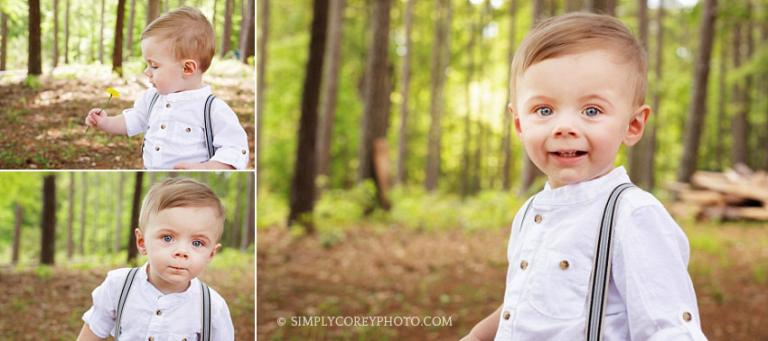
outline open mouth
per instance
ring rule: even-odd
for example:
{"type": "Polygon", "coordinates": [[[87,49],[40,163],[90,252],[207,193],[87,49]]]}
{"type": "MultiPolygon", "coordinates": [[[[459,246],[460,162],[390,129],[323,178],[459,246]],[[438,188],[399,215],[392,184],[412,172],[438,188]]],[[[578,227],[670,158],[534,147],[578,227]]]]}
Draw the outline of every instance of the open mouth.
{"type": "Polygon", "coordinates": [[[576,150],[561,150],[563,151],[559,151],[549,152],[549,154],[561,157],[569,158],[578,157],[588,154],[587,153],[586,151],[576,150]]]}

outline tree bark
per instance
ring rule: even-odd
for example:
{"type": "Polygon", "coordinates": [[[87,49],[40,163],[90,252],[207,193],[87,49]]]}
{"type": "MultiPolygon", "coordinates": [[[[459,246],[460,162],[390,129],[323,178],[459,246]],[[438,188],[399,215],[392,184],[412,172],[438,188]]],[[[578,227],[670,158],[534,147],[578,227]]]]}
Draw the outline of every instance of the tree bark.
{"type": "Polygon", "coordinates": [[[441,161],[442,118],[445,105],[444,90],[447,68],[449,64],[450,44],[451,6],[450,0],[438,0],[436,9],[437,17],[435,24],[435,40],[432,52],[430,97],[430,125],[428,137],[427,166],[426,170],[425,189],[430,192],[435,190],[438,185],[438,179],[440,175],[441,161]]]}
{"type": "Polygon", "coordinates": [[[21,237],[21,230],[23,219],[23,211],[21,206],[18,202],[14,202],[14,208],[15,206],[14,230],[12,248],[12,259],[11,263],[15,265],[18,263],[21,237]]]}
{"type": "Polygon", "coordinates": [[[590,9],[591,12],[605,14],[615,16],[615,1],[611,0],[591,0],[590,9]]]}
{"type": "Polygon", "coordinates": [[[0,12],[0,39],[2,40],[0,43],[0,71],[6,70],[7,54],[8,27],[8,15],[3,12],[0,12]]]}
{"type": "MultiPolygon", "coordinates": [[[[718,109],[716,121],[716,136],[714,136],[715,163],[717,170],[722,171],[723,169],[724,149],[724,139],[719,137],[726,137],[726,129],[725,125],[726,119],[727,90],[726,78],[727,72],[727,55],[728,49],[724,48],[720,48],[719,63],[718,86],[719,84],[718,101],[718,109]]],[[[720,42],[721,46],[726,46],[728,38],[727,34],[726,25],[723,21],[720,25],[721,30],[720,37],[720,42]]]]}
{"type": "Polygon", "coordinates": [[[259,52],[257,56],[258,60],[256,105],[257,125],[257,136],[256,147],[257,151],[256,160],[256,169],[257,177],[261,172],[261,142],[263,122],[263,118],[266,102],[263,100],[267,85],[266,80],[267,50],[267,45],[269,33],[269,0],[262,0],[259,2],[260,8],[260,19],[259,46],[258,48],[259,52]]]}
{"type": "Polygon", "coordinates": [[[74,238],[73,233],[74,211],[75,201],[74,197],[75,179],[75,173],[71,172],[69,175],[70,181],[69,180],[68,197],[68,203],[67,226],[67,259],[71,259],[74,253],[74,238]]]}
{"type": "MultiPolygon", "coordinates": [[[[739,79],[734,82],[732,90],[732,102],[734,105],[734,112],[731,121],[732,136],[731,153],[733,165],[741,163],[747,165],[747,125],[748,99],[746,95],[747,90],[746,85],[744,80],[739,79]]],[[[737,19],[732,29],[732,47],[733,69],[738,70],[742,65],[742,60],[743,52],[742,45],[743,25],[741,21],[737,19]]]]}
{"type": "Polygon", "coordinates": [[[129,237],[127,257],[127,262],[132,263],[135,261],[138,251],[136,244],[136,239],[134,229],[139,228],[139,216],[141,204],[143,184],[143,172],[140,171],[135,173],[134,189],[132,202],[131,221],[129,228],[129,237]]]}
{"type": "Polygon", "coordinates": [[[236,180],[236,192],[235,207],[233,212],[233,216],[230,237],[229,243],[226,244],[234,248],[239,247],[241,243],[243,238],[242,221],[242,213],[241,215],[243,204],[242,205],[243,197],[243,192],[249,190],[246,188],[244,188],[243,180],[244,180],[242,176],[238,176],[236,180]]]}
{"type": "Polygon", "coordinates": [[[232,22],[233,10],[234,7],[233,0],[225,0],[225,15],[223,24],[222,28],[221,43],[221,55],[223,58],[230,49],[231,45],[232,22]]]}
{"type": "MultiPolygon", "coordinates": [[[[645,178],[642,173],[644,172],[643,157],[648,147],[648,138],[644,139],[640,139],[636,145],[627,148],[628,156],[627,154],[629,173],[629,177],[635,184],[644,189],[648,189],[648,184],[645,183],[645,178]]],[[[643,48],[648,52],[648,31],[647,0],[637,0],[638,14],[638,28],[639,40],[643,48]]]]}
{"type": "Polygon", "coordinates": [[[308,233],[314,233],[314,226],[311,215],[313,210],[315,197],[316,157],[316,149],[319,93],[324,60],[324,51],[326,39],[326,30],[328,17],[328,0],[315,0],[313,6],[313,19],[311,29],[309,56],[306,66],[302,100],[301,113],[298,135],[298,142],[291,189],[290,204],[290,209],[287,226],[297,223],[302,224],[308,233]]]}
{"type": "MultiPolygon", "coordinates": [[[[243,0],[248,2],[243,27],[247,28],[240,35],[240,44],[239,44],[241,55],[241,62],[246,63],[248,62],[248,57],[254,56],[254,36],[255,22],[254,18],[255,6],[254,1],[250,0],[243,0]]],[[[327,3],[327,0],[323,1],[327,3]]]]}
{"type": "Polygon", "coordinates": [[[699,51],[697,54],[692,95],[691,106],[687,116],[686,125],[684,132],[684,149],[680,166],[678,169],[677,180],[686,183],[690,182],[691,177],[697,166],[698,162],[698,151],[700,143],[702,129],[706,112],[706,100],[709,72],[709,64],[711,55],[714,25],[716,18],[716,12],[717,0],[704,0],[703,9],[699,33],[700,31],[699,51]]]}
{"type": "Polygon", "coordinates": [[[653,99],[653,109],[654,113],[653,118],[649,124],[649,136],[645,138],[648,141],[644,150],[642,160],[641,182],[645,184],[648,190],[654,189],[655,185],[655,176],[654,171],[657,134],[657,125],[659,121],[660,108],[661,86],[663,83],[662,63],[663,65],[663,38],[664,0],[659,0],[656,22],[657,22],[655,57],[655,85],[653,99]]]}
{"type": "Polygon", "coordinates": [[[41,47],[41,36],[40,23],[41,19],[40,8],[40,4],[39,0],[28,0],[28,16],[29,20],[28,25],[28,75],[34,75],[38,76],[42,74],[41,47]]]}
{"type": "MultiPolygon", "coordinates": [[[[473,113],[472,100],[471,85],[474,79],[476,63],[475,59],[476,41],[481,31],[478,24],[473,20],[470,25],[469,40],[466,48],[468,63],[466,67],[465,80],[465,90],[466,112],[464,116],[464,136],[462,142],[462,157],[460,187],[460,194],[462,198],[467,197],[472,191],[474,185],[472,172],[474,168],[472,162],[470,147],[472,136],[472,111],[473,113]]],[[[474,15],[474,5],[468,1],[468,8],[467,12],[470,16],[474,15]]]]}
{"type": "Polygon", "coordinates": [[[343,29],[343,13],[345,5],[344,0],[330,0],[330,9],[328,27],[328,45],[325,52],[325,58],[326,62],[323,79],[323,93],[321,101],[320,128],[317,144],[318,168],[318,173],[324,180],[317,189],[317,197],[329,185],[331,146],[338,93],[338,88],[339,70],[341,62],[341,45],[343,29]]]}
{"type": "Polygon", "coordinates": [[[100,15],[99,38],[98,53],[98,57],[99,63],[104,64],[103,56],[104,58],[104,39],[105,17],[105,0],[101,0],[100,15]]]}
{"type": "Polygon", "coordinates": [[[160,0],[148,0],[147,11],[147,16],[146,25],[144,26],[148,25],[161,14],[161,5],[160,0]]]}
{"type": "Polygon", "coordinates": [[[52,64],[52,68],[56,68],[58,64],[59,54],[59,37],[58,39],[59,31],[59,16],[58,14],[59,0],[53,0],[53,10],[54,14],[53,25],[53,33],[52,64]]]}
{"type": "Polygon", "coordinates": [[[65,33],[64,42],[64,64],[69,64],[69,31],[70,9],[70,0],[66,0],[65,5],[65,25],[64,29],[65,33]]]}
{"type": "Polygon", "coordinates": [[[55,263],[55,251],[56,203],[55,175],[48,175],[44,177],[43,190],[43,204],[41,222],[41,256],[40,260],[41,264],[52,265],[55,263]]]}
{"type": "Polygon", "coordinates": [[[247,176],[248,176],[248,192],[246,212],[247,215],[243,226],[243,242],[241,245],[241,250],[244,250],[248,248],[248,246],[254,243],[255,235],[255,202],[254,204],[255,196],[255,175],[249,172],[247,176]]]}
{"type": "Polygon", "coordinates": [[[80,200],[80,220],[79,243],[79,253],[81,256],[85,254],[85,247],[86,241],[85,236],[86,225],[87,197],[88,183],[87,179],[86,172],[82,172],[81,175],[82,192],[80,200]]]}
{"type": "MultiPolygon", "coordinates": [[[[507,107],[511,100],[511,89],[507,88],[507,98],[503,111],[503,136],[502,147],[504,157],[502,171],[502,186],[505,192],[511,188],[511,173],[513,165],[513,159],[511,143],[512,135],[512,116],[507,107]]],[[[511,0],[508,13],[510,19],[508,43],[507,74],[507,85],[511,84],[511,66],[515,51],[516,19],[516,0],[511,0]]]]}
{"type": "Polygon", "coordinates": [[[125,0],[119,0],[118,2],[116,20],[114,43],[113,48],[112,63],[113,65],[112,70],[117,72],[121,77],[123,73],[122,71],[123,49],[123,30],[124,24],[125,4],[125,0]]]}
{"type": "Polygon", "coordinates": [[[407,0],[406,5],[404,22],[405,28],[405,52],[401,72],[401,82],[400,125],[398,133],[397,174],[395,181],[404,185],[407,180],[407,148],[409,133],[408,135],[409,112],[409,100],[412,50],[412,41],[411,37],[413,25],[413,8],[414,0],[407,0]]]}
{"type": "MultiPolygon", "coordinates": [[[[538,176],[542,174],[540,171],[530,159],[525,151],[522,156],[522,171],[520,187],[518,193],[520,196],[526,195],[536,178],[538,176]]],[[[534,20],[533,25],[534,26],[544,18],[543,0],[534,0],[533,9],[533,16],[534,20]]]]}
{"type": "Polygon", "coordinates": [[[126,57],[131,57],[133,54],[133,35],[135,15],[135,0],[131,0],[129,8],[129,14],[127,26],[127,34],[125,47],[126,57]]]}

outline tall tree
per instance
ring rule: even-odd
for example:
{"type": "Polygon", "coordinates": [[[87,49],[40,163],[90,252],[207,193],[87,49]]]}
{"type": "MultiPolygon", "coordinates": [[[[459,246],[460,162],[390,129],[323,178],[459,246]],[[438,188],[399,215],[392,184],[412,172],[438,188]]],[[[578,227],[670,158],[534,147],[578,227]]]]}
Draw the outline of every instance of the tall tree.
{"type": "Polygon", "coordinates": [[[397,171],[396,182],[402,184],[406,184],[407,172],[407,147],[408,141],[409,101],[412,49],[412,38],[411,38],[413,23],[413,10],[414,0],[406,0],[406,5],[404,23],[405,27],[404,38],[405,49],[401,72],[401,85],[400,92],[401,96],[400,111],[400,125],[398,133],[398,146],[397,171]]]}
{"type": "Polygon", "coordinates": [[[75,189],[75,173],[71,172],[69,176],[68,201],[67,228],[67,258],[71,259],[74,253],[74,238],[73,233],[74,211],[75,201],[74,197],[75,189]]]}
{"type": "MultiPolygon", "coordinates": [[[[512,116],[506,105],[511,102],[511,89],[507,89],[506,93],[507,97],[503,111],[503,135],[502,148],[504,157],[502,171],[502,187],[507,192],[511,187],[511,178],[510,180],[513,159],[511,143],[512,135],[511,131],[512,121],[512,116]]],[[[509,20],[510,20],[508,37],[507,74],[507,84],[511,84],[511,66],[515,51],[516,19],[516,0],[511,0],[508,11],[509,20]]]]}
{"type": "Polygon", "coordinates": [[[445,106],[444,91],[447,69],[449,64],[450,48],[449,38],[452,12],[450,0],[437,0],[435,14],[437,18],[435,22],[435,33],[431,60],[430,81],[430,126],[428,134],[428,143],[425,188],[428,192],[437,188],[441,165],[442,118],[445,106]]]}
{"type": "Polygon", "coordinates": [[[225,14],[224,21],[222,29],[221,42],[221,55],[223,58],[230,49],[231,43],[232,26],[233,6],[234,8],[233,0],[225,0],[225,14]]]}
{"type": "Polygon", "coordinates": [[[54,13],[53,32],[53,40],[52,67],[54,68],[58,65],[59,53],[59,9],[58,11],[59,4],[59,0],[53,0],[54,13]]]}
{"type": "Polygon", "coordinates": [[[248,58],[254,55],[254,41],[255,19],[254,21],[255,13],[255,5],[254,1],[247,1],[247,10],[244,14],[244,22],[242,27],[246,28],[240,35],[240,44],[239,44],[241,55],[241,62],[246,63],[248,62],[248,58]]]}
{"type": "Polygon", "coordinates": [[[390,19],[391,0],[382,0],[373,3],[372,39],[368,51],[366,63],[366,78],[364,109],[363,117],[361,121],[361,143],[359,151],[358,181],[372,179],[377,189],[378,204],[387,211],[390,207],[387,192],[389,182],[388,177],[388,153],[386,140],[391,103],[390,98],[391,88],[388,65],[388,50],[390,19]]]}
{"type": "MultiPolygon", "coordinates": [[[[343,20],[344,0],[330,0],[330,11],[328,25],[328,44],[325,58],[326,62],[323,79],[323,92],[321,100],[320,129],[317,143],[318,171],[318,175],[328,179],[330,173],[331,143],[334,124],[338,90],[339,70],[341,62],[341,47],[343,20]]],[[[318,188],[318,193],[328,186],[328,181],[326,181],[321,188],[318,188]]]]}
{"type": "MultiPolygon", "coordinates": [[[[643,161],[643,156],[648,144],[648,139],[641,139],[638,143],[633,146],[627,148],[628,154],[628,160],[629,176],[635,184],[647,190],[649,185],[644,182],[645,178],[642,173],[644,168],[643,161]]],[[[648,49],[648,29],[647,0],[637,0],[638,14],[638,26],[639,40],[643,48],[647,51],[648,49]]]]}
{"type": "Polygon", "coordinates": [[[699,49],[696,59],[691,105],[687,117],[684,133],[684,147],[681,164],[678,169],[677,180],[681,182],[690,182],[691,177],[697,166],[698,160],[698,152],[704,120],[706,113],[706,100],[713,36],[714,26],[716,18],[716,12],[717,0],[704,0],[699,32],[700,32],[699,49]]]}
{"type": "Polygon", "coordinates": [[[313,15],[309,51],[309,57],[306,65],[301,110],[301,115],[298,134],[298,142],[290,196],[290,210],[288,220],[288,227],[297,222],[302,224],[309,233],[314,233],[314,227],[311,217],[314,205],[315,197],[316,158],[315,145],[317,138],[317,131],[319,92],[321,81],[324,59],[324,51],[326,39],[326,29],[328,18],[328,0],[315,0],[313,6],[313,15]]]}
{"type": "Polygon", "coordinates": [[[80,220],[79,243],[79,255],[85,255],[85,249],[86,239],[85,239],[87,202],[88,186],[87,176],[87,172],[81,172],[81,185],[82,191],[80,199],[80,220]]]}
{"type": "Polygon", "coordinates": [[[123,44],[123,34],[125,7],[125,0],[119,0],[118,2],[116,20],[115,32],[113,49],[112,62],[113,65],[112,70],[116,72],[122,76],[123,44]]]}
{"type": "Polygon", "coordinates": [[[161,12],[161,4],[160,0],[148,0],[147,5],[147,12],[146,25],[148,25],[155,19],[160,16],[161,12]]]}
{"type": "MultiPolygon", "coordinates": [[[[462,148],[462,157],[460,179],[460,194],[463,199],[469,195],[472,190],[474,176],[472,174],[470,145],[472,136],[472,111],[473,113],[471,86],[474,79],[475,69],[476,64],[475,60],[477,39],[482,34],[477,22],[473,20],[470,25],[469,40],[466,50],[467,61],[465,77],[465,92],[466,112],[464,116],[462,148]]],[[[474,6],[471,1],[467,1],[468,8],[466,12],[469,16],[474,16],[474,6]]]]}
{"type": "Polygon", "coordinates": [[[131,57],[133,54],[133,36],[135,13],[136,12],[135,5],[135,0],[130,0],[129,13],[127,25],[127,31],[126,29],[127,34],[125,47],[126,57],[131,57]]]}
{"type": "Polygon", "coordinates": [[[28,3],[28,56],[28,75],[36,75],[38,76],[42,74],[41,45],[41,34],[40,25],[41,17],[39,0],[29,0],[28,3]]]}
{"type": "Polygon", "coordinates": [[[99,36],[98,53],[98,57],[99,63],[104,64],[104,39],[105,17],[105,0],[101,0],[100,11],[100,17],[99,36]]]}
{"type": "Polygon", "coordinates": [[[69,30],[70,24],[69,26],[70,14],[70,0],[66,0],[65,5],[65,25],[64,29],[65,33],[64,42],[64,63],[69,65],[69,30]]]}
{"type": "Polygon", "coordinates": [[[0,12],[0,40],[1,38],[0,47],[0,71],[6,70],[7,54],[8,27],[8,15],[1,11],[0,12]]]}
{"type": "Polygon", "coordinates": [[[661,89],[661,85],[664,84],[662,71],[663,57],[663,38],[664,32],[663,28],[664,16],[664,0],[659,0],[657,11],[656,24],[656,35],[654,71],[655,77],[652,106],[655,113],[653,119],[649,122],[647,142],[643,154],[642,160],[641,183],[645,184],[648,190],[652,190],[655,186],[655,176],[654,171],[656,144],[657,125],[659,121],[661,89]]]}
{"type": "Polygon", "coordinates": [[[235,205],[231,228],[230,229],[231,231],[229,241],[226,246],[234,247],[238,247],[240,244],[243,237],[242,231],[243,232],[241,223],[242,219],[241,213],[243,205],[243,192],[249,190],[243,186],[243,180],[244,180],[242,176],[238,176],[235,180],[236,192],[235,205]]]}
{"type": "Polygon", "coordinates": [[[115,234],[114,239],[113,252],[116,253],[120,251],[122,247],[122,240],[121,236],[124,232],[123,227],[123,199],[124,193],[125,173],[121,171],[117,180],[116,197],[115,222],[115,234]]]}
{"type": "Polygon", "coordinates": [[[718,85],[718,107],[716,119],[716,132],[714,144],[715,162],[715,166],[717,170],[723,170],[724,148],[724,140],[722,137],[726,136],[725,118],[726,116],[727,93],[726,76],[728,72],[727,65],[727,55],[728,49],[724,47],[728,41],[727,29],[725,21],[720,21],[720,28],[719,39],[720,43],[719,62],[718,85]]]}
{"type": "MultiPolygon", "coordinates": [[[[524,151],[522,159],[522,171],[520,187],[518,193],[520,195],[525,195],[529,190],[535,180],[541,173],[525,152],[524,151]]],[[[533,25],[534,26],[544,18],[543,0],[534,0],[533,7],[533,16],[534,20],[533,25]]]]}
{"type": "Polygon", "coordinates": [[[264,95],[266,91],[266,85],[267,45],[269,29],[269,0],[259,1],[260,9],[260,25],[258,55],[257,53],[258,63],[257,77],[256,112],[257,119],[256,146],[257,150],[256,161],[256,172],[260,175],[261,169],[261,139],[263,122],[263,118],[265,106],[264,95]]]}
{"type": "MultiPolygon", "coordinates": [[[[732,90],[732,101],[734,105],[734,110],[731,122],[732,135],[731,152],[732,160],[733,164],[747,164],[747,124],[748,102],[746,85],[744,79],[739,79],[734,82],[732,90]]],[[[732,30],[732,48],[733,69],[736,70],[742,66],[743,47],[742,40],[744,24],[740,20],[736,20],[733,25],[732,30]]]]}
{"type": "Polygon", "coordinates": [[[17,264],[19,259],[19,254],[21,238],[21,228],[23,220],[23,212],[22,207],[17,201],[14,204],[15,209],[14,212],[14,230],[12,246],[12,264],[17,264]]]}
{"type": "Polygon", "coordinates": [[[44,177],[43,190],[43,205],[41,223],[41,256],[40,260],[41,264],[53,265],[55,262],[55,251],[56,203],[55,173],[44,177]]]}
{"type": "Polygon", "coordinates": [[[241,246],[241,250],[245,250],[249,245],[253,244],[255,237],[255,202],[254,204],[255,196],[255,175],[251,172],[247,173],[248,181],[248,193],[246,211],[247,216],[244,220],[243,230],[244,230],[242,243],[241,246]]]}
{"type": "Polygon", "coordinates": [[[131,217],[129,229],[129,240],[128,244],[127,261],[132,264],[135,260],[138,252],[136,244],[136,237],[134,231],[138,226],[141,203],[143,184],[143,178],[144,172],[136,172],[134,186],[132,205],[131,217]]]}
{"type": "Polygon", "coordinates": [[[615,0],[591,0],[590,7],[590,11],[595,13],[599,13],[606,14],[613,16],[615,15],[615,4],[616,6],[615,0]]]}

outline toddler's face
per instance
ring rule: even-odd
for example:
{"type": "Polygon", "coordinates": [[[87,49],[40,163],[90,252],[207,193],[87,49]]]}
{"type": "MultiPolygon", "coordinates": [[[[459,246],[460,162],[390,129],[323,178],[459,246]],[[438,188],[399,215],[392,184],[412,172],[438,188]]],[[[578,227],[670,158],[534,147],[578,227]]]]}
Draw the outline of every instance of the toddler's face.
{"type": "Polygon", "coordinates": [[[142,54],[147,64],[144,74],[149,78],[149,80],[161,95],[165,95],[184,90],[183,64],[172,55],[167,41],[160,40],[155,37],[148,37],[141,41],[142,54]]]}
{"type": "Polygon", "coordinates": [[[647,105],[636,108],[632,104],[635,87],[635,72],[630,64],[619,62],[613,53],[603,50],[592,50],[587,52],[566,55],[542,61],[531,66],[517,79],[516,87],[517,93],[514,107],[509,109],[515,113],[515,127],[529,157],[537,167],[547,175],[550,186],[554,188],[592,179],[607,173],[612,169],[615,157],[622,142],[630,146],[639,140],[650,109],[647,105]]]}
{"type": "Polygon", "coordinates": [[[221,221],[217,218],[215,209],[211,207],[176,207],[162,210],[150,217],[143,233],[137,229],[137,241],[140,250],[147,254],[149,258],[150,269],[149,274],[150,282],[163,292],[179,292],[186,289],[190,280],[199,275],[206,267],[221,246],[217,242],[217,231],[221,221]]]}

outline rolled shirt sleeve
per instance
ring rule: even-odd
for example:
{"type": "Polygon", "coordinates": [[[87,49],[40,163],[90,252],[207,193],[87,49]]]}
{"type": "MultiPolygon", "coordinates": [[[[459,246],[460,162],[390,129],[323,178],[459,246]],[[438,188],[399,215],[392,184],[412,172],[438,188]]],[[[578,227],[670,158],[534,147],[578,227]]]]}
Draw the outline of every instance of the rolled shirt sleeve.
{"type": "Polygon", "coordinates": [[[245,169],[249,160],[249,148],[247,135],[240,123],[237,116],[225,102],[217,99],[214,102],[211,114],[211,118],[214,138],[213,143],[216,151],[211,160],[221,162],[230,165],[236,169],[245,169]]]}
{"type": "Polygon", "coordinates": [[[689,256],[689,248],[687,238],[681,229],[660,203],[635,208],[628,212],[628,219],[621,219],[625,224],[618,230],[619,234],[613,258],[613,277],[620,295],[625,299],[631,340],[707,340],[701,329],[696,297],[691,279],[687,271],[689,256]]]}
{"type": "Polygon", "coordinates": [[[83,314],[82,319],[96,336],[103,338],[109,337],[115,326],[117,298],[114,291],[118,290],[127,274],[130,269],[119,269],[108,272],[106,279],[92,292],[92,296],[93,304],[90,309],[83,314]]]}

